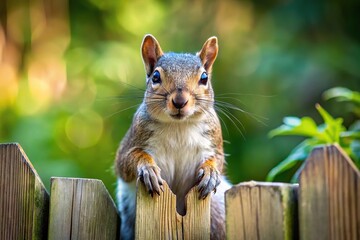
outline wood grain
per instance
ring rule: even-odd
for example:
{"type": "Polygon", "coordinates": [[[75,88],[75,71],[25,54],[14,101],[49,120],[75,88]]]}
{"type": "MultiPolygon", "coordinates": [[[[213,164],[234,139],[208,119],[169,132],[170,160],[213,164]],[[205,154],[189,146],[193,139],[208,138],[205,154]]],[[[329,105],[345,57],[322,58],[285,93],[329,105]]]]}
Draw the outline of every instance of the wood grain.
{"type": "Polygon", "coordinates": [[[342,240],[351,239],[360,239],[360,174],[356,167],[353,163],[340,147],[333,145],[317,148],[313,151],[306,163],[300,175],[299,181],[300,185],[299,194],[299,220],[301,235],[301,239],[307,240],[336,239],[342,240]]]}
{"type": "Polygon", "coordinates": [[[297,239],[297,224],[295,220],[297,216],[296,193],[298,186],[297,184],[273,183],[267,183],[251,181],[239,184],[231,188],[225,193],[226,211],[226,225],[227,239],[245,239],[249,240],[256,239],[268,240],[297,239]]]}
{"type": "Polygon", "coordinates": [[[188,193],[187,198],[186,215],[184,216],[179,215],[176,210],[176,196],[171,191],[166,183],[164,185],[164,192],[162,192],[160,196],[156,195],[152,197],[147,193],[143,184],[138,183],[137,198],[136,220],[135,233],[135,239],[206,239],[210,239],[210,197],[203,200],[198,200],[198,193],[194,188],[188,193]]]}
{"type": "Polygon", "coordinates": [[[0,239],[46,239],[47,233],[47,227],[48,207],[49,197],[44,186],[35,170],[19,144],[14,143],[12,144],[0,144],[0,239]]]}
{"type": "Polygon", "coordinates": [[[51,185],[50,209],[49,224],[49,239],[118,239],[120,223],[116,207],[105,187],[100,180],[92,179],[66,178],[51,178],[51,185]]]}
{"type": "Polygon", "coordinates": [[[208,197],[204,200],[198,200],[199,194],[196,188],[192,188],[188,194],[186,200],[187,212],[183,219],[183,229],[184,239],[192,240],[193,239],[209,239],[210,237],[210,197],[208,197]]]}

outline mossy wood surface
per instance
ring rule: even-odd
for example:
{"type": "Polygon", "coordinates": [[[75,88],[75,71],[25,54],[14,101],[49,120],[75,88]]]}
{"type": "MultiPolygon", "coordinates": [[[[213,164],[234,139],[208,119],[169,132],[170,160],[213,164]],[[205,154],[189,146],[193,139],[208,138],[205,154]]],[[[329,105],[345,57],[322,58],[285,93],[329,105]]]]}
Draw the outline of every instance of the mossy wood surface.
{"type": "Polygon", "coordinates": [[[0,239],[46,239],[47,233],[47,227],[48,207],[49,197],[44,186],[35,170],[22,149],[19,144],[0,144],[0,239]]]}
{"type": "Polygon", "coordinates": [[[198,200],[198,193],[194,188],[187,194],[186,209],[186,215],[184,216],[179,215],[176,210],[176,196],[172,193],[167,184],[164,184],[164,191],[159,196],[155,194],[153,198],[147,193],[143,184],[138,183],[137,198],[136,223],[135,230],[135,238],[139,240],[144,239],[184,239],[188,240],[195,239],[210,239],[210,198],[208,197],[204,200],[198,200]]]}
{"type": "Polygon", "coordinates": [[[360,174],[351,160],[337,145],[329,145],[315,149],[307,161],[300,175],[299,184],[300,182],[299,197],[299,221],[301,234],[300,235],[301,239],[307,240],[336,239],[342,240],[351,239],[360,239],[360,174]]]}
{"type": "Polygon", "coordinates": [[[273,183],[256,182],[252,181],[239,184],[231,188],[225,193],[226,205],[226,219],[227,239],[254,239],[271,240],[275,239],[279,240],[284,239],[296,239],[297,234],[296,215],[297,208],[296,203],[296,196],[297,184],[273,183]]]}
{"type": "Polygon", "coordinates": [[[115,205],[104,185],[100,180],[90,179],[66,178],[51,178],[51,185],[50,209],[49,228],[49,239],[118,239],[120,222],[115,205]]]}

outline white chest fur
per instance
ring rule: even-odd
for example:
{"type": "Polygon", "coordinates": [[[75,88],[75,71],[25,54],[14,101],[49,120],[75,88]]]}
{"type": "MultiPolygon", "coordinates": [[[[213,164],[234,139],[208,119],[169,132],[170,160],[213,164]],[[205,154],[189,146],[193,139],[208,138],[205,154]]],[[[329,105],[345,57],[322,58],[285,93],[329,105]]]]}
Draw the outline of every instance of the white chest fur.
{"type": "Polygon", "coordinates": [[[168,124],[154,125],[153,133],[152,137],[148,140],[148,150],[161,170],[161,174],[164,180],[167,182],[174,193],[179,196],[184,196],[190,188],[194,185],[196,180],[195,178],[199,165],[205,160],[214,154],[214,149],[212,149],[210,139],[203,133],[211,127],[202,123],[189,123],[181,122],[179,123],[172,123],[168,124]]]}

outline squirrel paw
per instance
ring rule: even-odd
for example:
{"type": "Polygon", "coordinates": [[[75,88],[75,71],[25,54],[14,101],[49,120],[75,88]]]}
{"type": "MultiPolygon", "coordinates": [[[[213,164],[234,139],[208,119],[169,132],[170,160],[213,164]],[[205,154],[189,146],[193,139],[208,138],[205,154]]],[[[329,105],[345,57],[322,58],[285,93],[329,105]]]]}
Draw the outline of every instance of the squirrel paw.
{"type": "Polygon", "coordinates": [[[154,192],[160,195],[160,191],[164,191],[163,186],[163,180],[160,175],[160,168],[155,165],[145,164],[144,164],[138,167],[138,180],[139,178],[141,182],[143,182],[146,188],[146,189],[153,198],[153,196],[154,192]]]}
{"type": "Polygon", "coordinates": [[[213,166],[205,163],[199,169],[197,175],[198,184],[197,188],[199,192],[199,199],[205,199],[212,191],[216,192],[216,188],[220,183],[221,182],[220,178],[220,174],[218,170],[213,166]]]}

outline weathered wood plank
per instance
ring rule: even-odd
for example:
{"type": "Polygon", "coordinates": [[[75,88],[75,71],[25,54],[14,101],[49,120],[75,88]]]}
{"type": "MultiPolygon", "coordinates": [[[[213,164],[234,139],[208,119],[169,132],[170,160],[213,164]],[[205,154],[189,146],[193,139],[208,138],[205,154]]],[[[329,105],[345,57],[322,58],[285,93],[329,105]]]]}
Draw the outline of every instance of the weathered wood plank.
{"type": "Polygon", "coordinates": [[[100,180],[92,179],[66,178],[51,178],[51,185],[50,209],[49,222],[49,239],[118,239],[120,223],[116,207],[108,192],[103,184],[100,180]]]}
{"type": "Polygon", "coordinates": [[[0,144],[0,239],[46,239],[47,233],[48,205],[49,197],[45,188],[38,175],[19,144],[14,143],[10,144],[0,144]]]}
{"type": "Polygon", "coordinates": [[[186,202],[187,210],[186,214],[183,218],[184,239],[188,240],[197,239],[210,239],[210,197],[208,197],[204,200],[199,200],[199,194],[195,187],[190,190],[187,196],[186,202]]]}
{"type": "Polygon", "coordinates": [[[297,210],[296,201],[298,184],[274,183],[268,183],[251,181],[239,184],[231,188],[225,193],[226,211],[226,225],[227,239],[244,239],[248,240],[257,239],[265,240],[267,239],[271,240],[275,239],[279,240],[284,239],[297,239],[298,234],[296,218],[297,218],[297,210]]]}
{"type": "Polygon", "coordinates": [[[142,184],[138,184],[137,197],[136,222],[135,227],[135,239],[196,239],[210,239],[210,198],[206,198],[205,200],[199,200],[197,191],[193,189],[188,193],[187,198],[186,215],[184,216],[179,215],[176,210],[176,196],[171,191],[166,183],[164,185],[164,191],[159,196],[155,194],[153,197],[149,195],[142,184]]]}
{"type": "Polygon", "coordinates": [[[299,220],[301,235],[301,239],[311,240],[314,239],[318,240],[325,239],[360,239],[360,173],[349,157],[345,154],[341,148],[335,145],[331,145],[314,149],[311,155],[307,160],[299,178],[300,189],[299,190],[299,220]]]}

